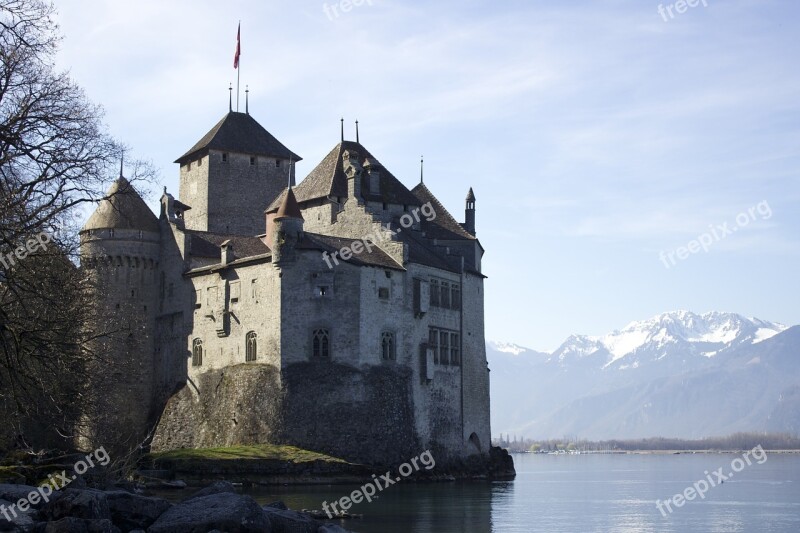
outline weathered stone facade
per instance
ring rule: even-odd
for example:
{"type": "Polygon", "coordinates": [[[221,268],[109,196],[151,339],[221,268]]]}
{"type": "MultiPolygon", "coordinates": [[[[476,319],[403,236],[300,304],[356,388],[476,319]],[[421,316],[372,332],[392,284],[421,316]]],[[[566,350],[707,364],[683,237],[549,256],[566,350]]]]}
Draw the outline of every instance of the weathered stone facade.
{"type": "MultiPolygon", "coordinates": [[[[296,157],[246,114],[230,113],[181,159],[180,202],[164,191],[160,220],[140,209],[125,209],[131,240],[119,241],[120,217],[101,216],[108,208],[101,206],[82,234],[84,265],[126,263],[127,258],[143,257],[152,268],[149,276],[120,279],[120,273],[97,269],[97,275],[112,288],[98,305],[112,318],[130,321],[142,339],[128,345],[103,347],[139,364],[125,379],[139,385],[120,390],[118,401],[133,400],[143,408],[139,418],[124,421],[143,440],[154,429],[153,450],[263,443],[287,443],[366,463],[399,462],[431,448],[441,461],[489,454],[489,380],[484,341],[483,280],[479,265],[483,251],[475,235],[475,197],[470,189],[463,224],[457,223],[422,182],[409,191],[360,144],[348,141],[338,144],[297,187],[287,188],[296,157]],[[127,317],[128,307],[115,307],[120,301],[140,307],[136,316],[127,317]]],[[[101,441],[105,430],[98,426],[94,440],[101,441]]]]}

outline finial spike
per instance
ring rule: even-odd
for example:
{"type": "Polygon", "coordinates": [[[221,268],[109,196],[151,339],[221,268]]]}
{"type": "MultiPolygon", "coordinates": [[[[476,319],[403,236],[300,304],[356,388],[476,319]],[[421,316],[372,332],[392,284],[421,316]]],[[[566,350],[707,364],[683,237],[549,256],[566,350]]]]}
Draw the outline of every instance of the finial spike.
{"type": "Polygon", "coordinates": [[[421,156],[420,165],[420,183],[424,183],[423,169],[424,167],[424,156],[421,156]]]}
{"type": "Polygon", "coordinates": [[[229,83],[229,112],[232,112],[232,83],[229,83]]]}
{"type": "Polygon", "coordinates": [[[344,142],[344,120],[343,116],[340,120],[341,126],[341,142],[344,142]]]}
{"type": "Polygon", "coordinates": [[[355,121],[356,135],[356,142],[359,143],[360,143],[359,136],[359,121],[357,120],[355,121]]]}
{"type": "Polygon", "coordinates": [[[246,96],[246,114],[249,114],[249,85],[246,85],[246,92],[245,90],[246,96]]]}
{"type": "Polygon", "coordinates": [[[119,177],[121,178],[123,177],[124,157],[124,149],[121,150],[120,168],[119,177]]]}
{"type": "Polygon", "coordinates": [[[290,156],[288,168],[288,184],[286,188],[291,189],[292,185],[292,156],[290,156]]]}

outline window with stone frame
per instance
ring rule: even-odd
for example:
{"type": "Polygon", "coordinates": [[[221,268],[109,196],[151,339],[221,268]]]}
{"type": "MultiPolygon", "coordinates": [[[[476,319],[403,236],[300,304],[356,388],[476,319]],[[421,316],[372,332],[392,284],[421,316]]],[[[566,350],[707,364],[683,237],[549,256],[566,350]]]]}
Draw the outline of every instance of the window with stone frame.
{"type": "Polygon", "coordinates": [[[319,328],[313,330],[312,337],[312,356],[315,358],[330,358],[331,349],[330,334],[328,328],[319,328]]]}
{"type": "Polygon", "coordinates": [[[430,283],[430,305],[436,307],[440,306],[440,295],[439,280],[431,278],[430,283]]]}
{"type": "Polygon", "coordinates": [[[438,350],[439,342],[439,331],[435,328],[430,328],[429,333],[429,347],[433,353],[433,360],[434,364],[439,364],[439,348],[438,350]]]}
{"type": "Polygon", "coordinates": [[[197,367],[202,366],[203,362],[203,343],[201,339],[197,338],[193,340],[192,347],[192,366],[197,367]]]}
{"type": "Polygon", "coordinates": [[[449,365],[449,332],[440,330],[439,341],[440,360],[440,364],[445,365],[449,365]]]}
{"type": "Polygon", "coordinates": [[[451,331],[450,336],[450,357],[449,364],[456,366],[460,366],[461,363],[460,350],[459,334],[451,331]]]}
{"type": "Polygon", "coordinates": [[[451,309],[459,310],[461,306],[461,294],[460,285],[456,283],[451,284],[451,309]]]}
{"type": "Polygon", "coordinates": [[[388,361],[392,361],[396,360],[396,350],[395,337],[394,333],[390,332],[383,332],[381,338],[382,356],[383,360],[388,361]]]}
{"type": "Polygon", "coordinates": [[[441,294],[440,295],[440,307],[445,308],[451,308],[451,302],[450,283],[446,281],[440,281],[441,294]]]}
{"type": "Polygon", "coordinates": [[[253,362],[257,360],[257,334],[252,331],[247,333],[246,338],[246,362],[253,362]]]}

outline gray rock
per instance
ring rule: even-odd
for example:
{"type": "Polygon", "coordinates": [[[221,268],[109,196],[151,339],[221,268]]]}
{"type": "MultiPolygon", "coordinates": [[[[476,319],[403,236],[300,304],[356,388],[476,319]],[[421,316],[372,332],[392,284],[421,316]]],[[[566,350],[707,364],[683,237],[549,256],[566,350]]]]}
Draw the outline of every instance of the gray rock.
{"type": "Polygon", "coordinates": [[[317,533],[321,524],[306,514],[295,511],[277,509],[270,507],[264,507],[264,510],[269,517],[273,533],[317,533]]]}
{"type": "Polygon", "coordinates": [[[139,529],[144,531],[153,524],[161,515],[172,507],[171,503],[163,499],[142,496],[123,491],[114,491],[105,493],[112,521],[117,526],[126,531],[139,529]]]}
{"type": "MultiPolygon", "coordinates": [[[[23,499],[28,499],[28,496],[33,492],[38,492],[38,488],[36,487],[26,485],[0,484],[0,499],[5,500],[14,504],[23,499]]],[[[37,508],[41,507],[44,502],[40,502],[34,507],[37,508]]]]}
{"type": "Polygon", "coordinates": [[[111,521],[107,519],[99,520],[88,520],[72,517],[68,517],[60,520],[38,525],[43,527],[37,527],[37,532],[46,533],[121,533],[121,530],[113,525],[111,521]]]}
{"type": "Polygon", "coordinates": [[[16,516],[10,510],[12,505],[15,505],[18,500],[11,502],[0,498],[0,506],[5,506],[6,511],[10,520],[0,513],[0,532],[27,532],[33,530],[35,523],[33,518],[36,514],[35,510],[30,509],[26,512],[21,512],[15,508],[16,516]]]}
{"type": "Polygon", "coordinates": [[[69,517],[87,520],[102,520],[112,518],[105,492],[93,490],[87,490],[65,489],[59,498],[45,505],[40,512],[47,521],[57,521],[69,517]]]}
{"type": "Polygon", "coordinates": [[[236,491],[235,487],[230,483],[226,481],[218,481],[198,491],[183,501],[189,501],[196,498],[223,493],[235,493],[236,491]]]}
{"type": "Polygon", "coordinates": [[[275,501],[264,506],[265,508],[267,507],[275,509],[284,510],[288,510],[288,508],[284,502],[280,501],[275,501]]]}
{"type": "Polygon", "coordinates": [[[249,497],[230,493],[220,493],[212,495],[194,498],[174,506],[166,512],[148,529],[148,533],[206,533],[214,529],[218,529],[227,533],[272,533],[268,516],[261,508],[256,501],[249,497]]]}

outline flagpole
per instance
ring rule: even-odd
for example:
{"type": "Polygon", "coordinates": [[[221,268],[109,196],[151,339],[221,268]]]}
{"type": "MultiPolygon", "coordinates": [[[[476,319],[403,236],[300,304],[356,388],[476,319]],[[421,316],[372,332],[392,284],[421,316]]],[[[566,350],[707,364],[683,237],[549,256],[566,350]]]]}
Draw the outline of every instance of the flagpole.
{"type": "Polygon", "coordinates": [[[239,20],[237,35],[237,50],[238,54],[237,73],[237,114],[239,111],[239,104],[240,86],[240,82],[241,62],[240,31],[241,21],[239,20]]]}

